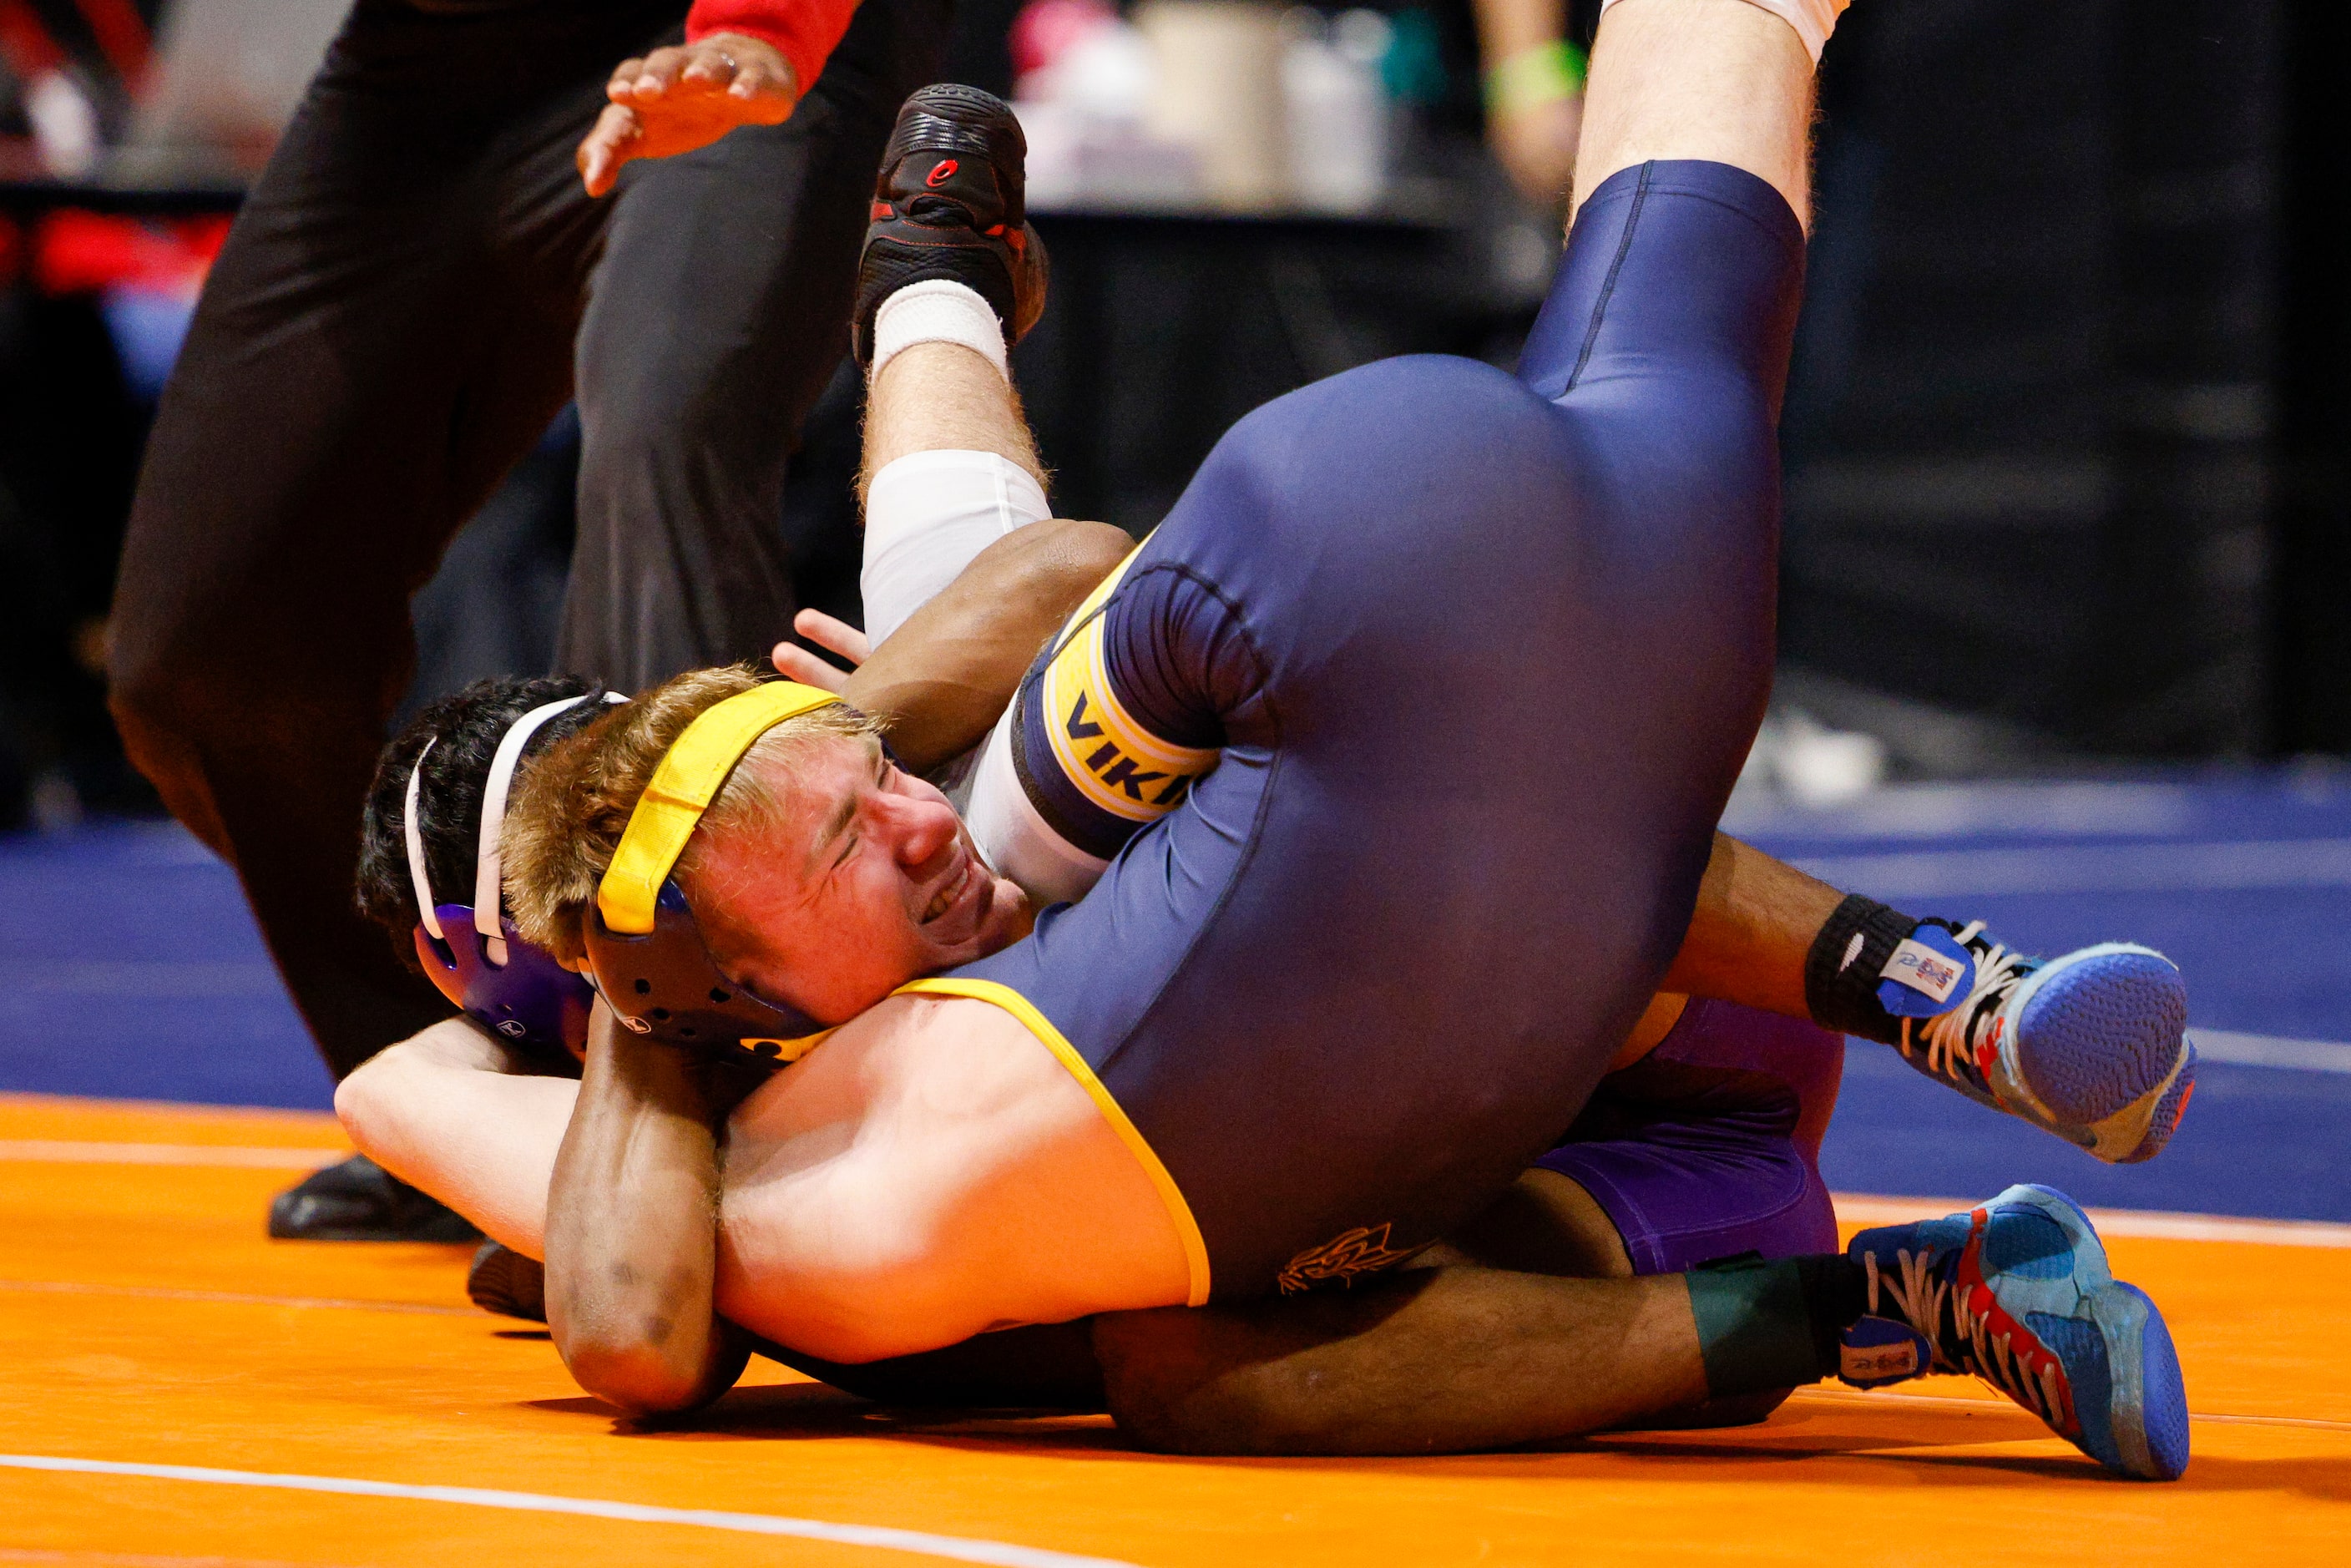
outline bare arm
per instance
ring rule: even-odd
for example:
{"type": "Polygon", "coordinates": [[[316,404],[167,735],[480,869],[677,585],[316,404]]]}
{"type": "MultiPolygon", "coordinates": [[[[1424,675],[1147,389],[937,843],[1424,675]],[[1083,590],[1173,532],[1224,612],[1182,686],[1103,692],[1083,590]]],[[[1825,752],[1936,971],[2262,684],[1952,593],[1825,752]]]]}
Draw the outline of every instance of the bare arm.
{"type": "MultiPolygon", "coordinates": [[[[983,550],[946,589],[931,600],[847,679],[841,695],[885,725],[893,748],[909,768],[921,772],[977,745],[999,718],[1037,653],[1081,602],[1135,547],[1127,534],[1106,524],[1054,519],[1018,529],[983,550]]],[[[778,667],[796,674],[778,649],[778,667]]]]}
{"type": "Polygon", "coordinates": [[[579,1087],[571,1079],[543,1075],[469,1019],[454,1017],[379,1052],[344,1080],[336,1092],[336,1109],[354,1144],[384,1168],[455,1207],[495,1239],[533,1259],[542,1256],[549,1173],[579,1087]]]}
{"type": "Polygon", "coordinates": [[[1565,48],[1565,6],[1562,0],[1478,0],[1475,6],[1486,89],[1489,142],[1520,192],[1536,204],[1555,204],[1564,199],[1573,172],[1582,120],[1582,95],[1572,68],[1575,56],[1565,48]]]}
{"type": "Polygon", "coordinates": [[[607,1008],[597,1006],[579,1099],[555,1163],[546,1230],[549,1326],[568,1366],[582,1387],[633,1414],[691,1408],[722,1394],[739,1376],[749,1350],[743,1335],[717,1317],[714,1307],[718,1181],[717,1124],[728,1107],[714,1103],[705,1071],[693,1053],[622,1035],[607,1008]]]}

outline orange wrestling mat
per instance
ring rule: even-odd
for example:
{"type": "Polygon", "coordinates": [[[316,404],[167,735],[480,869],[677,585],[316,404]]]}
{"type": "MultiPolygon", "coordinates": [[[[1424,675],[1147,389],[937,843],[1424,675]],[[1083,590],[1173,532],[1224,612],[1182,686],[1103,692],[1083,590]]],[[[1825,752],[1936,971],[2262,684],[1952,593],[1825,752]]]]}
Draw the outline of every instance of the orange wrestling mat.
{"type": "MultiPolygon", "coordinates": [[[[1762,1427],[1721,1434],[1609,1437],[1553,1451],[1388,1461],[1198,1461],[1131,1453],[1102,1418],[963,1419],[869,1406],[764,1363],[691,1432],[633,1432],[570,1385],[545,1336],[475,1312],[462,1299],[464,1248],[269,1243],[260,1230],[268,1196],[343,1150],[329,1117],[0,1096],[0,1563],[197,1568],[323,1564],[478,1568],[512,1564],[986,1563],[1028,1568],[1606,1563],[2081,1563],[2346,1562],[2351,1549],[2351,1362],[2342,1352],[2351,1291],[2351,1228],[2116,1216],[2111,1247],[2118,1271],[2147,1287],[2171,1317],[2198,1414],[2189,1476],[2169,1488],[2110,1480],[2030,1418],[1966,1381],[1934,1379],[1923,1396],[1805,1392],[1762,1427]]],[[[1848,1217],[1873,1221],[1932,1205],[1851,1199],[1848,1217]]]]}

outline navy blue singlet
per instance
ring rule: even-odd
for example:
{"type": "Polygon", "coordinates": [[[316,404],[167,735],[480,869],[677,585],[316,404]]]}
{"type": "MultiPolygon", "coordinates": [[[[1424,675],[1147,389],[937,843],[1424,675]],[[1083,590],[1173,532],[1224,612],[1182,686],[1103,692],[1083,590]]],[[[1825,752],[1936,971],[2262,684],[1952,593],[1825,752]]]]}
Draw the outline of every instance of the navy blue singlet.
{"type": "Polygon", "coordinates": [[[1779,494],[1775,426],[1801,289],[1804,236],[1786,202],[1760,179],[1721,164],[1672,162],[1624,171],[1586,203],[1517,377],[1472,361],[1425,356],[1378,362],[1316,383],[1255,411],[1225,435],[1168,517],[1031,671],[1019,695],[1017,761],[1031,800],[1070,841],[1116,859],[1082,901],[1046,911],[1029,939],[917,988],[977,996],[1011,1009],[1087,1082],[1159,1183],[1191,1254],[1194,1303],[1343,1280],[1397,1261],[1487,1204],[1575,1121],[1686,931],[1717,821],[1762,715],[1771,669],[1779,494]]]}

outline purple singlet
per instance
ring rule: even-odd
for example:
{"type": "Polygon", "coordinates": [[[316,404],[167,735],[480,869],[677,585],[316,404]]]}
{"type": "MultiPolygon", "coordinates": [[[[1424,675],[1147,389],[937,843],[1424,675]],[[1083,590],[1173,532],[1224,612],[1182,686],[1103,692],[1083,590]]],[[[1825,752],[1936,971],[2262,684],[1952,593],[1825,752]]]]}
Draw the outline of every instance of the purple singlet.
{"type": "Polygon", "coordinates": [[[1638,1275],[1676,1271],[1753,1250],[1768,1260],[1837,1250],[1834,1212],[1817,1167],[1818,1152],[1838,1093],[1844,1039],[1816,1025],[1721,1001],[1693,998],[1674,1027],[1648,1057],[1604,1078],[1561,1144],[1535,1162],[1583,1186],[1616,1225],[1638,1275]]]}

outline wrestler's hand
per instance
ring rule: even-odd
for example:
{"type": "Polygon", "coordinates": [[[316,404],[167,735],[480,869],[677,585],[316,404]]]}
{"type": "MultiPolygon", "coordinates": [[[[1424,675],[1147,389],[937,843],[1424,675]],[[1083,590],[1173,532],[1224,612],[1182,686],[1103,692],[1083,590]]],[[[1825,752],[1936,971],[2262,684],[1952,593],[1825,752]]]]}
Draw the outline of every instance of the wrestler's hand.
{"type": "Polygon", "coordinates": [[[845,659],[850,668],[839,668],[792,643],[779,642],[770,653],[776,669],[788,679],[839,694],[852,669],[863,664],[872,651],[866,634],[843,622],[816,610],[804,609],[795,616],[795,629],[803,636],[845,659]]]}
{"type": "Polygon", "coordinates": [[[665,157],[707,146],[740,125],[777,125],[790,116],[801,91],[792,67],[771,44],[745,35],[720,32],[686,45],[659,48],[643,57],[622,61],[607,83],[608,104],[577,152],[576,160],[589,194],[601,197],[612,189],[622,164],[636,159],[665,157]]]}

